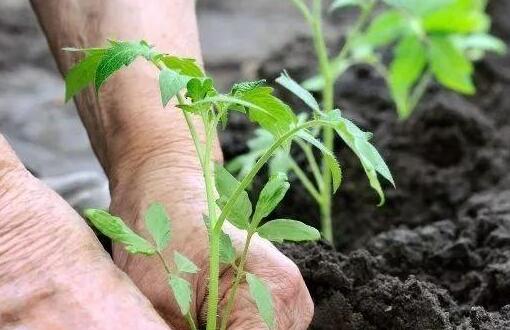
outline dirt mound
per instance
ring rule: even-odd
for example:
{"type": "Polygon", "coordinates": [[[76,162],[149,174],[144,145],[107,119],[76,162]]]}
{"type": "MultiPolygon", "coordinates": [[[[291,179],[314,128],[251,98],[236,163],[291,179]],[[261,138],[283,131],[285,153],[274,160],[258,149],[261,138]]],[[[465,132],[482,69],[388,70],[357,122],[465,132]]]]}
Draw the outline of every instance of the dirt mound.
{"type": "Polygon", "coordinates": [[[280,247],[300,268],[316,304],[316,312],[312,329],[510,329],[510,198],[510,190],[487,192],[475,195],[466,202],[454,219],[441,221],[411,229],[403,226],[379,234],[368,241],[366,250],[356,250],[346,255],[335,251],[325,243],[302,245],[287,244],[280,247]]]}
{"type": "MultiPolygon", "coordinates": [[[[475,78],[478,90],[474,97],[463,97],[435,86],[430,87],[422,102],[408,121],[398,120],[383,80],[368,67],[356,67],[346,72],[336,89],[337,106],[363,128],[374,133],[374,143],[383,155],[395,175],[397,190],[387,186],[387,202],[382,208],[376,208],[377,198],[370,188],[357,159],[339,140],[336,148],[344,173],[343,184],[334,201],[334,215],[337,252],[324,243],[303,245],[284,245],[280,248],[299,265],[316,305],[316,311],[312,329],[510,329],[510,148],[510,55],[503,57],[490,57],[477,64],[475,78]]],[[[298,80],[311,77],[315,63],[309,39],[300,38],[264,62],[259,71],[261,77],[275,78],[284,67],[298,80]]],[[[300,185],[294,183],[278,215],[307,219],[312,224],[318,225],[318,214],[315,206],[300,185]]],[[[246,130],[252,126],[241,120],[234,120],[224,137],[226,160],[246,150],[246,130]]],[[[510,26],[504,14],[510,2],[492,1],[489,6],[494,18],[494,33],[510,41],[510,26]]],[[[297,109],[306,108],[297,99],[288,94],[280,95],[297,109]]]]}

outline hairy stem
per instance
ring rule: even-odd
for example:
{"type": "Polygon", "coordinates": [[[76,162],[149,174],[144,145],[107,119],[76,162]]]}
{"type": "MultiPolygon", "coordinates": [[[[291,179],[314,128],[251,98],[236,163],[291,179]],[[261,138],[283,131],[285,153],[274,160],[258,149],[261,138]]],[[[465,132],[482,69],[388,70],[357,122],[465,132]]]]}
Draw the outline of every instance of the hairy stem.
{"type": "Polygon", "coordinates": [[[229,295],[226,308],[222,316],[221,325],[221,330],[226,330],[228,324],[229,318],[234,306],[235,299],[239,285],[244,276],[244,267],[246,263],[249,247],[252,237],[255,232],[250,229],[248,232],[243,251],[242,255],[241,255],[239,264],[236,270],[236,275],[229,295]]]}
{"type": "Polygon", "coordinates": [[[206,145],[204,157],[204,166],[203,170],[206,189],[206,194],[209,220],[213,229],[211,233],[209,241],[209,276],[208,297],[207,320],[207,330],[216,330],[218,309],[219,293],[219,232],[222,230],[220,225],[219,230],[215,230],[217,221],[216,212],[215,195],[214,190],[215,188],[212,155],[212,145],[214,138],[213,134],[216,132],[216,120],[214,119],[208,123],[205,119],[206,129],[206,145]]]}

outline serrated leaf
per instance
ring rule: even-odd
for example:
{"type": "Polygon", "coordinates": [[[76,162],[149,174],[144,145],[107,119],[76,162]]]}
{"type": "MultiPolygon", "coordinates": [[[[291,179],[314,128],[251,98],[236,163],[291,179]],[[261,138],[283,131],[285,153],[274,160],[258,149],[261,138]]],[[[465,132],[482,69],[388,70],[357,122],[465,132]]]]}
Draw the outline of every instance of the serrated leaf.
{"type": "Polygon", "coordinates": [[[184,279],[180,277],[175,275],[171,275],[168,282],[177,303],[181,311],[182,315],[187,315],[190,311],[191,304],[192,298],[192,292],[190,283],[184,279]]]}
{"type": "Polygon", "coordinates": [[[221,230],[220,237],[220,262],[224,264],[233,264],[236,259],[236,251],[232,243],[230,236],[222,231],[221,230]]]}
{"type": "Polygon", "coordinates": [[[125,249],[130,253],[137,254],[153,255],[156,251],[154,247],[146,240],[134,232],[123,222],[121,218],[113,216],[104,210],[92,209],[87,209],[84,213],[85,215],[95,227],[102,233],[114,241],[125,245],[125,249]]]}
{"type": "Polygon", "coordinates": [[[147,43],[142,41],[138,42],[124,41],[120,42],[110,41],[111,47],[107,49],[97,67],[95,79],[95,87],[97,92],[104,82],[114,73],[123,67],[130,64],[138,57],[142,56],[149,60],[151,56],[151,48],[147,43]]]}
{"type": "MultiPolygon", "coordinates": [[[[88,85],[94,81],[95,76],[97,68],[104,55],[107,50],[98,48],[93,50],[94,51],[88,50],[90,51],[85,50],[86,55],[85,58],[72,67],[68,72],[65,78],[66,89],[65,96],[65,101],[68,101],[75,95],[88,85]]],[[[69,51],[69,49],[65,49],[69,51]]]]}
{"type": "Polygon", "coordinates": [[[256,276],[250,273],[246,273],[246,279],[249,287],[249,291],[251,296],[255,302],[259,312],[262,318],[269,329],[273,329],[275,325],[275,317],[274,312],[273,301],[271,293],[268,288],[263,281],[256,276]]]}
{"type": "Polygon", "coordinates": [[[168,102],[182,90],[187,85],[191,78],[191,77],[179,74],[174,71],[165,68],[161,70],[159,77],[159,82],[161,95],[163,106],[166,106],[168,102]]]}
{"type": "Polygon", "coordinates": [[[396,103],[398,112],[401,118],[405,118],[409,116],[410,112],[409,103],[409,94],[411,89],[422,73],[427,63],[426,50],[419,39],[414,35],[409,35],[401,40],[395,50],[394,57],[389,70],[389,85],[392,96],[396,103]]]}
{"type": "Polygon", "coordinates": [[[213,80],[209,78],[204,79],[192,78],[187,84],[187,96],[194,102],[200,101],[204,99],[209,93],[214,91],[213,80]]]}
{"type": "Polygon", "coordinates": [[[284,87],[298,97],[313,110],[320,113],[320,107],[316,99],[312,95],[312,94],[305,89],[290,77],[285,70],[276,80],[276,82],[284,87]]]}
{"type": "Polygon", "coordinates": [[[196,60],[191,58],[185,58],[168,55],[164,55],[159,58],[167,68],[177,72],[181,74],[181,75],[198,78],[201,78],[205,76],[204,72],[196,62],[196,60]]]}
{"type": "Polygon", "coordinates": [[[261,79],[263,80],[254,81],[250,81],[238,83],[234,84],[231,90],[230,95],[238,97],[242,96],[243,94],[261,86],[264,86],[266,83],[266,79],[261,79]]]}
{"type": "Polygon", "coordinates": [[[287,177],[284,173],[279,173],[270,177],[268,181],[261,191],[259,195],[253,218],[253,222],[257,224],[271,213],[281,201],[284,197],[290,186],[287,177]]]}
{"type": "Polygon", "coordinates": [[[340,186],[342,178],[341,168],[337,160],[332,151],[328,149],[325,145],[313,136],[313,135],[306,131],[301,131],[296,135],[300,138],[311,144],[315,147],[321,152],[323,156],[327,166],[331,174],[332,182],[332,186],[333,192],[336,192],[340,186]]]}
{"type": "MultiPolygon", "coordinates": [[[[222,165],[216,165],[215,170],[216,189],[220,197],[217,203],[222,210],[240,184],[222,165]]],[[[249,218],[252,213],[252,206],[247,193],[244,190],[238,197],[231,211],[226,216],[227,219],[238,228],[243,229],[248,228],[249,222],[249,218]]]]}
{"type": "Polygon", "coordinates": [[[356,155],[360,161],[369,180],[370,185],[378,194],[380,198],[379,206],[383,204],[385,200],[381,185],[377,176],[378,173],[390,182],[394,187],[394,181],[389,169],[376,149],[371,145],[369,141],[371,134],[363,131],[350,121],[342,116],[340,110],[335,110],[325,114],[327,115],[322,118],[334,128],[339,136],[356,155]]]}
{"type": "Polygon", "coordinates": [[[290,127],[297,122],[297,118],[289,106],[279,99],[272,95],[273,89],[269,87],[258,87],[246,92],[240,99],[254,105],[248,107],[248,116],[250,120],[256,122],[274,135],[279,137],[289,131],[290,127]]]}
{"type": "Polygon", "coordinates": [[[155,243],[158,251],[161,252],[167,247],[170,240],[171,232],[170,219],[166,211],[164,206],[160,203],[152,203],[148,208],[145,214],[145,224],[155,243]]]}
{"type": "Polygon", "coordinates": [[[195,273],[199,271],[199,268],[189,259],[185,256],[176,251],[174,253],[174,262],[176,265],[179,272],[191,273],[195,273]]]}
{"type": "Polygon", "coordinates": [[[266,223],[257,229],[257,233],[262,237],[268,240],[281,243],[284,241],[292,241],[297,242],[319,240],[321,236],[318,230],[299,221],[287,219],[276,219],[278,220],[273,220],[266,223]]]}
{"type": "Polygon", "coordinates": [[[448,37],[438,36],[429,37],[430,39],[428,50],[428,56],[432,71],[439,82],[443,85],[456,91],[466,94],[472,94],[476,91],[471,78],[473,71],[473,65],[460,50],[457,49],[453,43],[448,37]]]}

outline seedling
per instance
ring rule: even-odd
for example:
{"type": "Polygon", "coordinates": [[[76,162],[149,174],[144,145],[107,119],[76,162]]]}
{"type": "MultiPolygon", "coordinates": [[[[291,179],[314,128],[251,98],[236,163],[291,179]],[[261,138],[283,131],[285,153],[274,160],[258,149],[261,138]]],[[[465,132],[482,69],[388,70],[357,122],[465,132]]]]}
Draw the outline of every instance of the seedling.
{"type": "MultiPolygon", "coordinates": [[[[369,64],[383,77],[389,88],[399,116],[404,119],[410,115],[434,78],[444,87],[466,94],[473,94],[475,89],[472,79],[473,61],[482,58],[487,51],[503,54],[506,49],[504,42],[488,34],[491,19],[485,14],[486,0],[336,0],[331,3],[329,13],[348,7],[357,7],[361,10],[358,18],[350,30],[342,47],[335,56],[330,57],[322,29],[323,0],[313,0],[312,9],[302,0],[291,0],[304,16],[312,31],[314,46],[318,60],[319,74],[302,82],[303,87],[322,94],[322,109],[326,114],[334,109],[334,85],[350,67],[360,64],[369,64]],[[388,66],[383,60],[383,52],[389,47],[393,47],[393,57],[388,66]],[[374,10],[379,3],[383,5],[383,10],[374,15],[374,10]]],[[[296,142],[305,154],[312,178],[288,154],[282,153],[274,158],[270,167],[271,171],[281,170],[293,172],[320,208],[322,233],[333,244],[331,212],[331,178],[327,169],[327,159],[316,160],[309,145],[296,142]]],[[[253,139],[248,142],[249,152],[233,160],[228,166],[242,178],[271,142],[271,135],[260,128],[253,139]]],[[[379,185],[374,179],[374,169],[367,166],[362,154],[360,159],[372,186],[381,196],[381,205],[383,200],[379,185]]],[[[325,126],[322,133],[327,150],[333,150],[333,136],[331,128],[325,126]]],[[[393,183],[388,171],[383,167],[375,170],[393,183]]],[[[313,108],[308,97],[302,100],[313,108]]],[[[280,78],[277,82],[284,85],[287,80],[280,78]]],[[[295,93],[300,87],[294,86],[290,90],[295,93]]]]}
{"type": "MultiPolygon", "coordinates": [[[[391,179],[388,168],[376,150],[369,142],[370,134],[363,132],[351,122],[343,117],[339,110],[323,111],[310,93],[302,88],[286,74],[279,78],[279,83],[294,92],[312,107],[313,115],[307,120],[298,118],[289,106],[272,94],[273,90],[262,81],[235,84],[229,93],[220,93],[215,89],[213,80],[204,73],[194,60],[160,53],[146,42],[110,41],[108,47],[78,50],[85,53],[85,58],[68,72],[66,79],[66,100],[93,82],[97,93],[110,76],[138,58],[142,58],[159,69],[159,85],[161,92],[162,108],[176,99],[176,107],[182,111],[189,129],[203,173],[206,191],[207,212],[204,216],[204,222],[209,234],[209,270],[207,321],[207,330],[225,329],[233,307],[239,284],[245,281],[263,319],[269,328],[273,328],[275,322],[271,294],[262,280],[244,270],[250,243],[254,235],[276,242],[317,240],[321,237],[317,230],[300,222],[289,219],[276,219],[263,223],[283,198],[290,186],[285,173],[274,173],[261,191],[254,209],[245,189],[250,185],[257,174],[274,155],[289,150],[293,142],[317,148],[324,155],[324,169],[331,181],[320,181],[334,191],[339,187],[341,178],[340,167],[331,150],[314,137],[313,131],[326,127],[337,134],[358,154],[370,178],[372,186],[383,196],[376,172],[391,179]],[[212,157],[212,147],[218,126],[226,125],[231,111],[241,112],[271,135],[271,141],[240,182],[219,164],[214,164],[212,157]],[[218,292],[220,263],[233,268],[236,274],[227,301],[220,314],[221,320],[218,325],[218,292]],[[241,254],[233,248],[231,239],[222,229],[226,220],[238,228],[247,232],[247,238],[241,254]],[[191,116],[198,117],[203,123],[206,137],[205,142],[201,142],[191,116]]],[[[152,238],[152,242],[134,232],[119,218],[100,210],[87,210],[85,214],[96,228],[113,240],[124,245],[129,253],[159,257],[168,276],[168,283],[179,306],[191,329],[196,328],[190,308],[192,289],[185,277],[198,271],[193,262],[175,251],[172,265],[166,262],[163,252],[171,239],[170,220],[163,205],[156,203],[149,206],[145,217],[147,230],[152,238]]]]}

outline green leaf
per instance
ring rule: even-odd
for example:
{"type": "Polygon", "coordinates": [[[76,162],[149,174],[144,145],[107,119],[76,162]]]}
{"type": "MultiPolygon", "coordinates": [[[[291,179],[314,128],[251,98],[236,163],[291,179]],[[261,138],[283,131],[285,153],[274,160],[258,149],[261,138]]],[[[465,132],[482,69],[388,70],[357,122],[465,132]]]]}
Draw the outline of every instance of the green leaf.
{"type": "Polygon", "coordinates": [[[310,133],[306,131],[301,131],[296,135],[300,138],[311,144],[315,147],[321,151],[327,166],[331,174],[332,182],[332,186],[333,192],[336,192],[340,186],[342,178],[341,168],[337,160],[332,151],[327,148],[324,144],[317,139],[310,133]]]}
{"type": "Polygon", "coordinates": [[[184,279],[180,277],[175,275],[171,275],[168,282],[171,289],[178,305],[181,311],[182,315],[187,315],[190,311],[192,296],[192,292],[190,283],[184,279]]]}
{"type": "Polygon", "coordinates": [[[321,236],[318,230],[301,222],[288,219],[276,219],[278,220],[273,220],[266,223],[257,229],[257,233],[262,237],[268,240],[281,243],[284,241],[292,241],[297,242],[319,240],[321,236]]]}
{"type": "Polygon", "coordinates": [[[271,213],[281,201],[284,197],[290,186],[287,177],[284,173],[279,173],[270,177],[268,181],[261,191],[258,199],[253,218],[253,222],[257,224],[271,213]]]}
{"type": "Polygon", "coordinates": [[[153,238],[156,245],[158,251],[161,252],[167,247],[170,240],[171,232],[170,223],[170,219],[166,212],[165,207],[160,203],[151,203],[145,214],[145,223],[147,228],[149,232],[153,238]]]}
{"type": "MultiPolygon", "coordinates": [[[[217,202],[220,208],[224,207],[235,191],[240,184],[222,165],[216,165],[215,170],[216,187],[220,197],[217,202]]],[[[252,213],[252,206],[247,193],[244,190],[238,197],[231,211],[226,216],[227,219],[238,228],[243,229],[248,228],[249,218],[252,213]]]]}
{"type": "Polygon", "coordinates": [[[288,74],[285,70],[276,80],[276,82],[284,87],[298,97],[313,110],[320,113],[320,107],[318,103],[311,93],[302,87],[288,75],[288,74]]]}
{"type": "Polygon", "coordinates": [[[224,264],[233,264],[236,259],[236,251],[232,243],[230,236],[222,231],[221,230],[220,239],[220,262],[224,264]]]}
{"type": "Polygon", "coordinates": [[[251,296],[254,300],[258,309],[260,315],[269,329],[273,329],[275,325],[275,319],[273,303],[271,293],[265,283],[256,276],[250,273],[246,273],[246,279],[249,287],[249,291],[251,296]]]}
{"type": "Polygon", "coordinates": [[[96,49],[93,51],[86,51],[86,54],[85,58],[71,68],[68,72],[65,78],[66,90],[65,97],[65,101],[68,101],[75,95],[92,82],[94,81],[96,70],[106,51],[107,50],[101,49],[96,49]]]}
{"type": "Polygon", "coordinates": [[[196,102],[204,99],[209,93],[214,91],[213,80],[209,78],[204,79],[192,78],[187,84],[187,96],[194,102],[196,102]]]}
{"type": "Polygon", "coordinates": [[[430,43],[428,49],[428,55],[432,71],[439,82],[443,85],[456,91],[466,94],[472,94],[476,91],[471,78],[473,71],[473,65],[465,56],[462,52],[455,47],[452,41],[447,37],[439,36],[430,37],[430,43]]]}
{"type": "Polygon", "coordinates": [[[414,35],[409,35],[403,38],[395,49],[394,58],[390,66],[389,73],[389,83],[392,96],[396,103],[398,112],[401,118],[405,118],[409,116],[410,112],[409,103],[409,95],[412,88],[422,73],[427,63],[426,50],[419,39],[414,35]]]}
{"type": "Polygon", "coordinates": [[[152,255],[156,252],[154,247],[150,243],[140,236],[135,233],[123,222],[121,218],[113,216],[106,211],[95,209],[88,209],[83,213],[97,229],[106,236],[110,238],[114,241],[123,244],[128,252],[134,254],[139,254],[152,255]]]}
{"type": "Polygon", "coordinates": [[[427,1],[421,0],[382,0],[389,5],[397,8],[402,9],[416,15],[420,16],[436,10],[446,6],[454,2],[456,0],[425,0],[427,1]]]}
{"type": "Polygon", "coordinates": [[[381,185],[377,176],[378,173],[390,182],[394,186],[393,178],[387,166],[375,147],[370,144],[369,140],[372,135],[359,129],[356,125],[347,119],[342,117],[340,110],[335,110],[326,114],[323,118],[325,122],[334,127],[337,133],[342,139],[356,155],[360,161],[369,180],[370,185],[378,194],[380,198],[379,206],[383,204],[385,200],[381,185]]]}
{"type": "Polygon", "coordinates": [[[266,80],[264,78],[263,80],[242,82],[234,84],[231,90],[230,95],[239,97],[252,90],[265,85],[266,84],[266,80]]]}
{"type": "Polygon", "coordinates": [[[349,6],[361,6],[365,5],[366,1],[364,0],[334,0],[331,5],[329,9],[330,12],[332,12],[338,9],[349,6]]]}
{"type": "Polygon", "coordinates": [[[190,77],[201,78],[205,76],[204,72],[196,62],[196,60],[191,58],[184,58],[168,55],[164,55],[159,58],[168,69],[178,72],[182,75],[190,77]]]}
{"type": "Polygon", "coordinates": [[[200,270],[199,269],[192,261],[183,255],[176,251],[174,253],[174,262],[176,265],[179,272],[192,273],[196,273],[200,270]]]}
{"type": "Polygon", "coordinates": [[[466,36],[460,35],[453,37],[453,41],[457,47],[463,50],[475,50],[490,51],[496,53],[500,55],[504,55],[507,49],[506,44],[500,39],[488,34],[484,33],[479,33],[475,34],[471,34],[466,36]]]}
{"type": "Polygon", "coordinates": [[[123,67],[132,63],[137,57],[142,56],[149,60],[151,56],[151,47],[144,41],[137,42],[125,41],[120,42],[110,41],[111,47],[107,49],[97,67],[95,78],[95,87],[97,92],[104,82],[114,73],[123,67]]]}
{"type": "Polygon", "coordinates": [[[244,94],[240,99],[254,105],[248,107],[248,116],[250,120],[258,123],[262,127],[266,129],[274,135],[279,137],[289,131],[290,127],[297,122],[297,116],[292,112],[291,108],[278,98],[272,95],[273,89],[269,87],[258,87],[244,93],[244,94]]]}
{"type": "Polygon", "coordinates": [[[400,11],[396,10],[388,10],[381,13],[372,20],[365,33],[355,43],[359,47],[364,44],[368,45],[372,48],[375,48],[387,45],[394,41],[404,32],[408,25],[406,20],[400,11]]]}
{"type": "Polygon", "coordinates": [[[187,85],[191,78],[192,77],[182,75],[171,70],[165,68],[161,70],[159,77],[159,82],[161,95],[163,106],[166,106],[168,102],[182,90],[187,85]]]}
{"type": "Polygon", "coordinates": [[[448,5],[444,6],[439,9],[428,14],[423,17],[423,25],[426,31],[430,33],[461,33],[486,32],[490,24],[490,18],[483,12],[482,8],[478,5],[479,0],[457,0],[448,5]]]}

